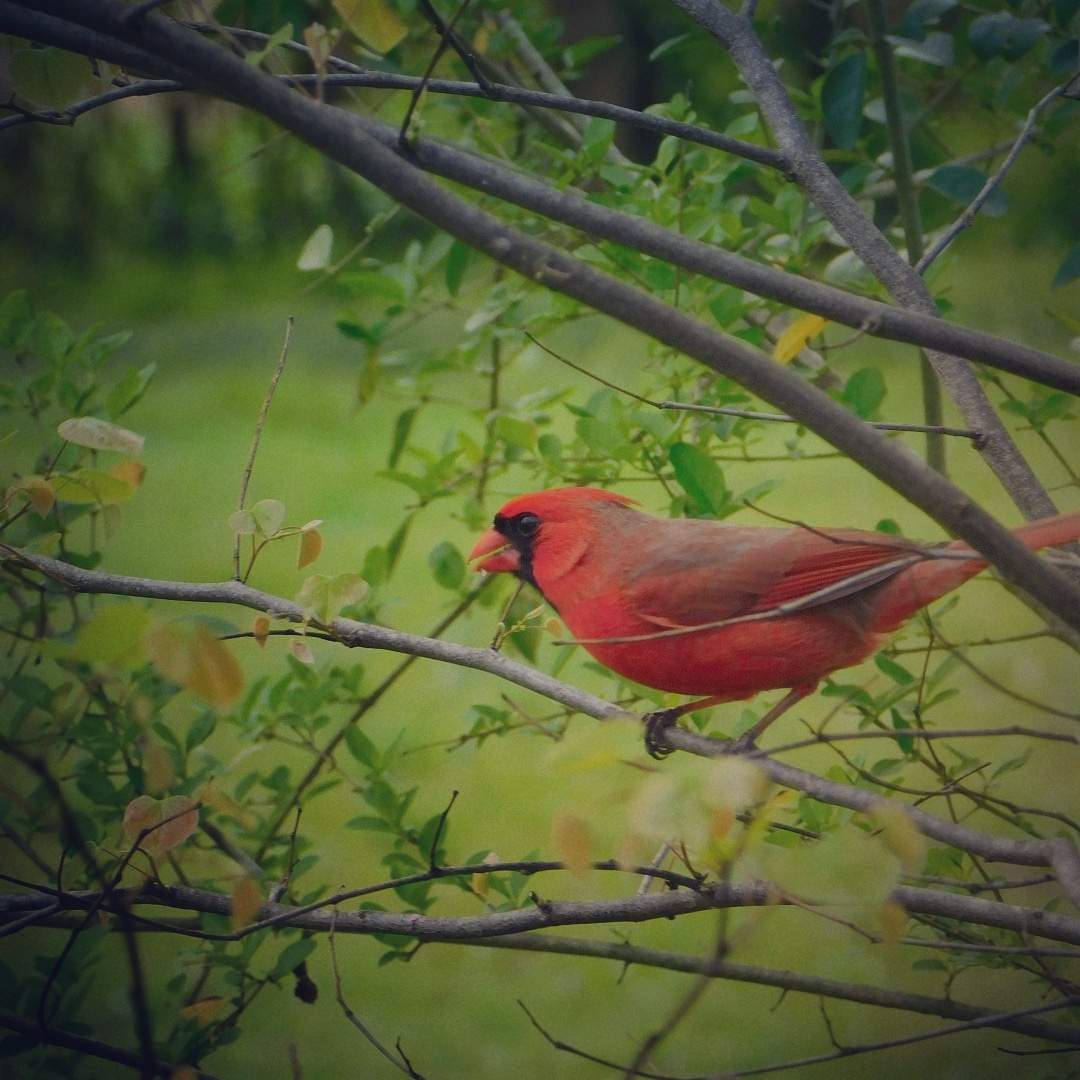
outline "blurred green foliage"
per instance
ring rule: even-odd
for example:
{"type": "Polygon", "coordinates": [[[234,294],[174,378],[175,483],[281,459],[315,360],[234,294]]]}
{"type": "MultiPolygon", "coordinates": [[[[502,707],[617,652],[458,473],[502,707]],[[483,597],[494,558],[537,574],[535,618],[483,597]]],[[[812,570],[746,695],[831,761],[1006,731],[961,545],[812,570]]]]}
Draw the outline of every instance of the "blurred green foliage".
{"type": "MultiPolygon", "coordinates": [[[[27,125],[0,133],[0,272],[15,291],[0,306],[0,453],[6,472],[2,542],[58,554],[73,564],[177,579],[227,576],[235,533],[252,583],[297,598],[322,620],[334,613],[483,644],[501,629],[507,651],[618,701],[663,703],[550,642],[549,612],[471,580],[464,552],[506,493],[565,483],[620,484],[663,513],[726,517],[759,503],[782,516],[866,525],[904,513],[803,430],[734,414],[658,409],[649,402],[685,400],[722,410],[759,407],[743,389],[499,270],[396,211],[333,165],[227,104],[171,95],[100,110],[61,130],[27,125]],[[277,349],[277,326],[295,305],[324,328],[297,339],[262,437],[249,509],[230,523],[248,442],[277,349]],[[87,416],[148,435],[145,453],[65,441],[60,423],[87,416]],[[110,326],[132,309],[156,316],[134,342],[100,325],[75,329],[87,299],[110,326]],[[314,518],[325,543],[314,576],[295,561],[314,518]],[[551,359],[547,348],[605,378],[603,386],[551,359]]],[[[636,735],[574,722],[565,710],[474,676],[379,654],[349,655],[315,635],[270,637],[244,614],[200,607],[190,616],[128,597],[91,601],[17,571],[5,577],[4,744],[19,778],[1,796],[6,841],[25,878],[62,876],[69,890],[155,876],[238,896],[250,867],[300,905],[349,887],[424,874],[431,861],[481,865],[486,857],[651,857],[645,804],[681,834],[708,831],[736,808],[712,797],[699,763],[671,762],[659,779],[623,764],[638,751],[636,735]],[[144,798],[197,798],[206,829],[154,859],[129,847],[124,814],[144,798]]],[[[567,1040],[618,1059],[686,987],[673,973],[431,946],[389,936],[342,943],[346,995],[389,1043],[398,1033],[422,1072],[447,1075],[595,1075],[581,1058],[557,1058],[513,1005],[520,995],[567,1040]]],[[[831,228],[784,177],[667,136],[643,162],[615,157],[615,128],[590,120],[577,147],[542,138],[518,112],[490,102],[428,102],[422,129],[510,159],[559,185],[777,266],[878,293],[831,228]]],[[[990,167],[954,159],[1006,136],[1064,69],[1064,47],[1075,43],[1076,3],[986,12],[945,2],[912,4],[894,30],[927,229],[951,221],[990,167]]],[[[293,1044],[306,1075],[341,1075],[343,1051],[366,1072],[375,1056],[330,1005],[333,978],[323,940],[292,931],[145,946],[158,1053],[236,1075],[293,1044]],[[301,1001],[312,976],[321,996],[317,1014],[301,1001]]],[[[837,780],[871,789],[970,785],[969,802],[1029,830],[1015,774],[1027,765],[1053,813],[1073,813],[1069,772],[1059,757],[1034,748],[983,771],[978,754],[932,755],[907,733],[969,696],[982,711],[986,689],[912,627],[874,663],[831,681],[815,704],[819,723],[843,707],[852,726],[890,734],[867,751],[810,759],[837,780]]],[[[760,21],[831,164],[894,239],[896,218],[879,81],[857,8],[844,23],[809,5],[761,5],[760,21]]],[[[706,866],[726,875],[810,884],[874,927],[902,866],[871,823],[804,797],[775,803],[704,842],[706,866]]],[[[88,924],[63,947],[43,929],[0,972],[4,1005],[104,1039],[131,1039],[118,927],[88,924]]],[[[1002,963],[992,952],[889,956],[851,939],[840,926],[785,911],[734,915],[727,930],[738,960],[939,992],[1002,963]]],[[[632,6],[634,74],[658,88],[653,111],[764,142],[759,114],[704,36],[656,2],[632,6]]],[[[774,1061],[820,1044],[816,1002],[789,1002],[777,1024],[772,990],[717,986],[664,1068],[715,1071],[721,1046],[741,1061],[774,1061]]],[[[1054,160],[998,199],[1017,242],[1053,241],[1027,265],[1045,291],[1077,238],[1075,102],[1060,103],[1037,142],[1054,160]]],[[[767,351],[781,338],[788,312],[725,285],[688,278],[656,259],[567,233],[565,247],[767,351]]],[[[390,910],[453,914],[521,908],[547,897],[625,893],[626,881],[481,874],[395,883],[365,904],[390,910]]],[[[861,417],[910,416],[917,403],[895,351],[863,345],[851,351],[833,330],[805,337],[791,364],[861,417]]],[[[997,400],[1055,486],[1074,486],[1072,414],[1062,396],[996,379],[997,400]]],[[[341,22],[331,5],[236,2],[218,8],[216,18],[266,33],[341,22]]],[[[422,72],[435,39],[413,3],[391,4],[407,35],[378,61],[346,35],[342,53],[393,72],[422,72]]],[[[1076,691],[1076,673],[1058,653],[987,645],[996,671],[1076,691]]],[[[532,3],[513,6],[554,69],[573,81],[603,47],[569,49],[532,3]]],[[[894,1072],[985,1069],[994,1047],[974,1039],[958,1049],[913,1049],[894,1072]]],[[[717,930],[702,919],[634,929],[633,943],[700,954],[717,930]]],[[[102,1075],[102,1067],[10,1038],[0,1048],[45,1075],[102,1075]]],[[[973,614],[942,605],[958,639],[1007,632],[995,600],[973,614]]],[[[984,870],[961,852],[931,849],[926,873],[977,881],[984,870]]],[[[400,120],[404,96],[354,90],[333,99],[400,120]]],[[[1018,967],[1002,998],[1054,984],[1058,970],[1018,967]]],[[[513,59],[512,40],[478,15],[491,57],[513,59]]],[[[715,720],[726,733],[748,725],[751,709],[734,706],[715,720]]],[[[197,929],[225,935],[235,923],[207,914],[197,929]]],[[[297,61],[277,50],[265,62],[293,71],[297,61]]],[[[831,1075],[865,1075],[857,1061],[831,1075]]]]}

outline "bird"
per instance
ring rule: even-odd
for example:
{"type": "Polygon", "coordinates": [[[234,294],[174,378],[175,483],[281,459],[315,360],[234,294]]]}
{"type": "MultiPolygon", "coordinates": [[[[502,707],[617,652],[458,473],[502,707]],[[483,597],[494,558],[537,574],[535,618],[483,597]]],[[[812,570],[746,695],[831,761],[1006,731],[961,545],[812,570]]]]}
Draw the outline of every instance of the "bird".
{"type": "MultiPolygon", "coordinates": [[[[749,526],[707,519],[662,519],[638,510],[636,501],[613,490],[567,486],[517,496],[503,505],[468,557],[479,571],[511,574],[534,586],[556,611],[574,640],[611,671],[652,689],[701,699],[646,715],[646,744],[655,758],[667,753],[662,733],[688,712],[778,689],[789,692],[737,741],[738,749],[750,748],[772,722],[815,689],[823,677],[869,658],[909,617],[983,570],[988,563],[962,540],[926,545],[894,534],[843,528],[749,526]]],[[[1012,531],[1032,551],[1080,540],[1080,511],[1027,522],[1012,531]]]]}

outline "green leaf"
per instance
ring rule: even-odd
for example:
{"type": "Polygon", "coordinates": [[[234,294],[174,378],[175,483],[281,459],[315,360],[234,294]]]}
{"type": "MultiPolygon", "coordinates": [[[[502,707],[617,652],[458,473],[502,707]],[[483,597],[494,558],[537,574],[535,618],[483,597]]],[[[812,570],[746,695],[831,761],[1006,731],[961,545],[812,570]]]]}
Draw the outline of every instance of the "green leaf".
{"type": "Polygon", "coordinates": [[[143,396],[156,371],[156,364],[152,363],[140,369],[129,368],[109,393],[106,399],[106,408],[110,417],[115,420],[133,407],[143,396]]]}
{"type": "Polygon", "coordinates": [[[826,75],[822,89],[822,105],[826,128],[834,143],[841,149],[852,149],[858,141],[862,122],[862,112],[866,89],[867,59],[864,52],[855,52],[846,57],[826,75]]]}
{"type": "Polygon", "coordinates": [[[63,109],[79,97],[87,86],[88,69],[85,63],[68,51],[55,48],[25,48],[12,50],[9,43],[9,77],[16,92],[39,108],[63,109]]]}
{"type": "MultiPolygon", "coordinates": [[[[959,205],[968,206],[980,192],[988,180],[987,174],[978,169],[967,166],[946,165],[937,168],[927,181],[928,186],[959,205]]],[[[994,189],[979,211],[989,217],[1000,217],[1008,210],[1009,202],[1004,192],[999,187],[994,189]]]]}
{"type": "Polygon", "coordinates": [[[463,584],[468,572],[466,561],[455,545],[449,541],[441,541],[430,553],[428,559],[436,582],[444,588],[457,589],[463,584]]]}
{"type": "Polygon", "coordinates": [[[34,308],[26,290],[18,290],[8,294],[0,308],[0,346],[13,352],[20,351],[25,344],[32,329],[35,317],[34,308]]]}
{"type": "Polygon", "coordinates": [[[1080,277],[1080,241],[1068,252],[1055,273],[1052,283],[1052,287],[1057,288],[1073,281],[1080,277]]]}
{"type": "Polygon", "coordinates": [[[415,407],[403,410],[395,420],[393,436],[390,453],[387,467],[394,470],[407,443],[419,410],[415,407]]]}
{"type": "Polygon", "coordinates": [[[144,636],[150,620],[149,611],[128,602],[103,607],[77,630],[74,655],[78,660],[94,665],[132,667],[145,662],[144,636]]]}
{"type": "Polygon", "coordinates": [[[896,34],[901,37],[918,41],[923,41],[927,35],[927,27],[939,23],[943,15],[957,6],[959,0],[915,0],[908,7],[904,15],[902,23],[896,29],[896,34]]]}
{"type": "Polygon", "coordinates": [[[362,765],[371,770],[377,770],[381,767],[379,754],[374,744],[360,729],[356,724],[349,724],[345,730],[344,742],[351,755],[362,765]]]}
{"type": "Polygon", "coordinates": [[[976,17],[970,25],[968,35],[972,49],[977,58],[985,61],[1001,56],[1010,61],[1017,60],[1033,47],[1050,29],[1049,24],[1038,18],[1019,18],[1006,10],[976,17]]]}
{"type": "Polygon", "coordinates": [[[563,446],[560,437],[550,432],[540,436],[537,442],[537,449],[546,464],[554,468],[560,466],[563,446]]]}
{"type": "Polygon", "coordinates": [[[314,938],[304,938],[292,942],[282,951],[269,975],[270,980],[274,980],[282,978],[290,973],[312,954],[316,946],[314,938]]]}
{"type": "Polygon", "coordinates": [[[66,322],[51,312],[42,312],[34,321],[30,335],[30,345],[35,354],[51,366],[57,366],[61,364],[75,340],[75,336],[66,322]]]}
{"type": "Polygon", "coordinates": [[[874,656],[874,661],[878,669],[900,686],[910,686],[914,681],[914,676],[900,664],[883,654],[879,653],[874,656]]]}
{"type": "Polygon", "coordinates": [[[75,504],[113,504],[125,501],[131,497],[133,490],[130,484],[107,473],[86,469],[82,469],[55,476],[52,482],[58,501],[75,504]]]}
{"type": "Polygon", "coordinates": [[[495,434],[505,442],[522,448],[531,451],[535,445],[536,437],[533,426],[525,421],[506,415],[500,415],[495,418],[494,428],[495,434]]]}
{"type": "Polygon", "coordinates": [[[445,273],[445,281],[447,289],[451,296],[457,296],[471,258],[472,248],[457,239],[451,246],[446,258],[445,273]]]}
{"type": "Polygon", "coordinates": [[[886,396],[886,385],[879,369],[875,367],[866,367],[855,372],[848,379],[841,397],[841,402],[863,419],[873,418],[886,396]]]}
{"type": "Polygon", "coordinates": [[[711,457],[694,445],[677,441],[669,450],[669,460],[674,470],[676,480],[691,498],[700,511],[717,515],[721,514],[730,498],[730,494],[720,467],[711,457]]]}

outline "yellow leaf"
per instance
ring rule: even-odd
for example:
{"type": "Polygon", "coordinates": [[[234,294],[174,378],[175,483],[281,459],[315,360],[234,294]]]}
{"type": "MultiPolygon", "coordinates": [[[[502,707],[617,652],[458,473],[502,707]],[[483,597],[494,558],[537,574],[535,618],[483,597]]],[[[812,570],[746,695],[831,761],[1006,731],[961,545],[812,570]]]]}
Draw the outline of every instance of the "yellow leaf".
{"type": "Polygon", "coordinates": [[[301,570],[316,560],[321,552],[323,544],[321,535],[318,530],[313,528],[301,532],[300,541],[300,546],[297,564],[297,569],[301,570]]]}
{"type": "Polygon", "coordinates": [[[886,849],[899,859],[905,872],[909,874],[921,874],[925,861],[926,841],[909,814],[901,804],[891,801],[876,808],[872,816],[880,828],[880,837],[886,849]]]}
{"type": "Polygon", "coordinates": [[[173,785],[176,779],[171,758],[159,741],[146,733],[140,741],[142,765],[144,771],[146,787],[150,792],[159,793],[169,790],[173,785]]]}
{"type": "MultiPolygon", "coordinates": [[[[181,1009],[180,1014],[181,1019],[195,1019],[200,1026],[205,1026],[211,1022],[221,1013],[227,1002],[225,998],[218,996],[214,996],[201,999],[181,1009]]],[[[174,1073],[174,1078],[178,1075],[174,1073]]]]}
{"type": "Polygon", "coordinates": [[[22,489],[27,499],[40,517],[44,518],[54,505],[56,496],[51,484],[46,480],[40,477],[30,477],[22,484],[22,489]]]}
{"type": "Polygon", "coordinates": [[[128,460],[115,465],[108,474],[126,483],[130,488],[135,489],[140,486],[145,476],[145,467],[141,462],[134,460],[128,460]]]}
{"type": "MultiPolygon", "coordinates": [[[[474,873],[471,878],[472,889],[480,896],[486,896],[489,891],[489,874],[485,873],[474,873]]],[[[483,865],[497,865],[501,860],[497,853],[493,852],[489,852],[485,857],[483,861],[483,865]]]]}
{"type": "Polygon", "coordinates": [[[252,635],[257,644],[261,647],[265,645],[269,635],[270,625],[270,621],[268,617],[264,615],[257,615],[252,622],[252,635]]]}
{"type": "Polygon", "coordinates": [[[561,813],[555,820],[553,826],[553,840],[558,857],[570,872],[579,877],[585,877],[591,869],[593,842],[591,830],[588,823],[583,819],[571,813],[561,813]]]}
{"type": "Polygon", "coordinates": [[[383,0],[333,0],[333,5],[349,30],[365,44],[381,53],[386,53],[406,38],[407,30],[383,0]]]}
{"type": "Polygon", "coordinates": [[[235,882],[232,890],[231,923],[233,931],[239,930],[255,921],[262,907],[262,898],[258,885],[252,878],[245,876],[235,882]]]}
{"type": "Polygon", "coordinates": [[[217,706],[227,705],[238,698],[243,688],[243,673],[239,664],[225,645],[206,626],[198,625],[192,626],[173,623],[152,625],[144,638],[152,662],[166,678],[201,697],[210,704],[217,706]]]}
{"type": "Polygon", "coordinates": [[[902,905],[892,900],[887,900],[878,909],[878,918],[884,941],[888,946],[896,946],[899,942],[909,918],[908,912],[902,905]]]}
{"type": "Polygon", "coordinates": [[[818,336],[827,325],[827,320],[817,315],[806,315],[789,325],[779,338],[773,348],[773,358],[781,364],[786,364],[793,360],[812,338],[818,336]]]}

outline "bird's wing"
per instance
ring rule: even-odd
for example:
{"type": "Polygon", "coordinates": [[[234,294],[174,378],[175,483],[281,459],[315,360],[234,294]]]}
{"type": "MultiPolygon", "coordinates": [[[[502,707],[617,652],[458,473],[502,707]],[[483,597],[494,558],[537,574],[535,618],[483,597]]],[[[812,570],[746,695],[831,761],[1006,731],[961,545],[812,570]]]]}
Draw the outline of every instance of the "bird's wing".
{"type": "Polygon", "coordinates": [[[624,585],[627,606],[646,622],[662,628],[697,626],[753,615],[798,611],[853,596],[895,575],[921,556],[922,548],[903,538],[851,530],[824,533],[803,529],[775,529],[718,525],[715,529],[669,530],[666,536],[644,545],[624,585]]]}

